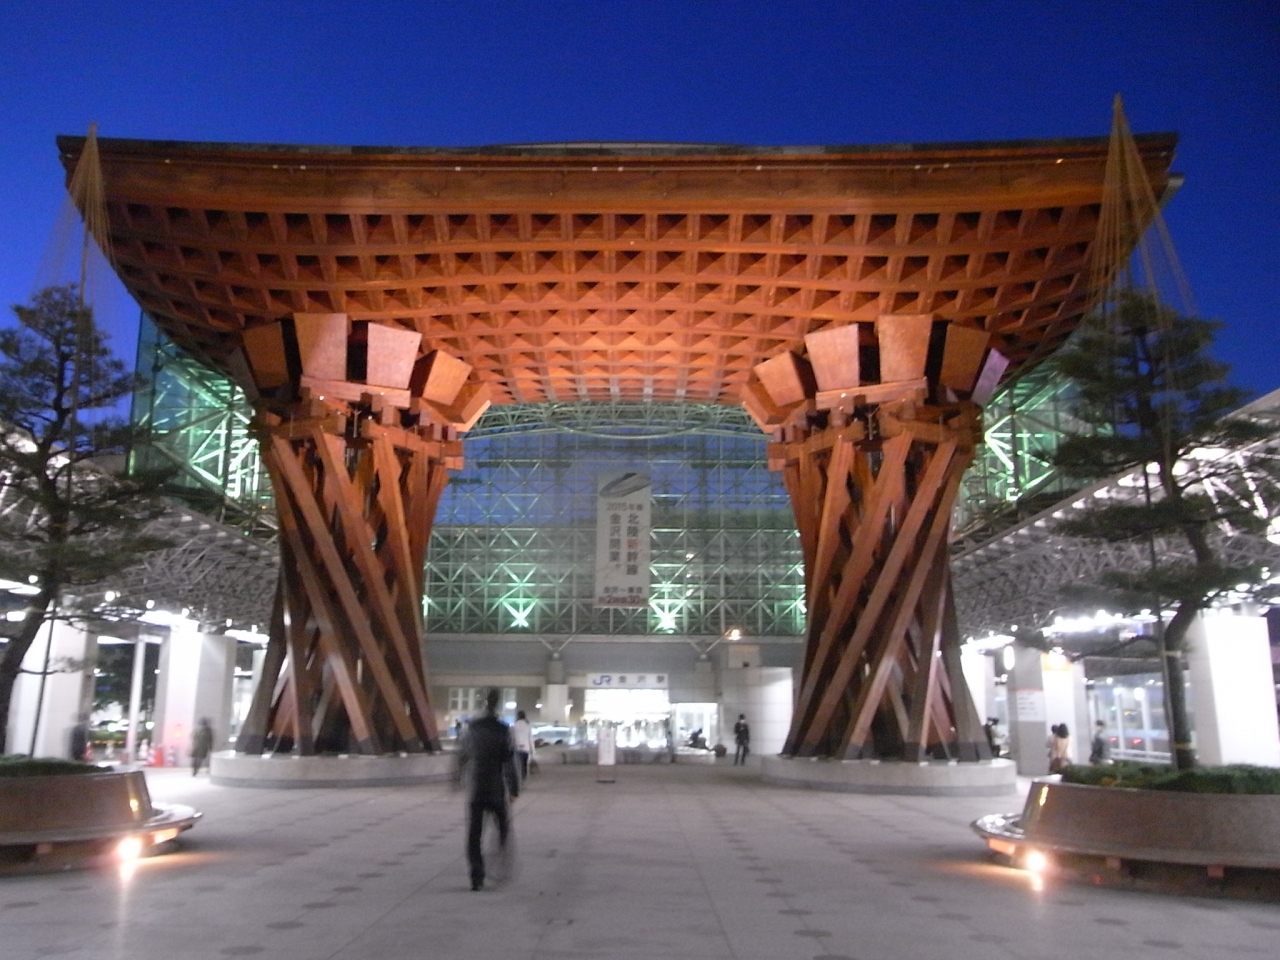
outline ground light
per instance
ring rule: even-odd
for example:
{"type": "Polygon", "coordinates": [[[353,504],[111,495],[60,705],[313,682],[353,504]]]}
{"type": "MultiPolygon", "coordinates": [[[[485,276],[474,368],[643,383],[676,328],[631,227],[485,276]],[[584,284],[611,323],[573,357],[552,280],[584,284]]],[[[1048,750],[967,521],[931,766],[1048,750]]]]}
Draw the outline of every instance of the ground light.
{"type": "Polygon", "coordinates": [[[1051,862],[1047,854],[1037,849],[1028,849],[1023,856],[1021,865],[1028,879],[1030,888],[1033,892],[1040,893],[1045,889],[1045,878],[1051,867],[1051,862]]]}
{"type": "Polygon", "coordinates": [[[136,835],[129,835],[118,842],[116,849],[116,855],[123,863],[137,860],[142,854],[144,847],[142,838],[136,835]]]}
{"type": "Polygon", "coordinates": [[[137,861],[165,843],[174,839],[183,831],[181,827],[169,827],[164,829],[142,834],[131,834],[120,839],[115,846],[115,856],[122,864],[137,861]]]}

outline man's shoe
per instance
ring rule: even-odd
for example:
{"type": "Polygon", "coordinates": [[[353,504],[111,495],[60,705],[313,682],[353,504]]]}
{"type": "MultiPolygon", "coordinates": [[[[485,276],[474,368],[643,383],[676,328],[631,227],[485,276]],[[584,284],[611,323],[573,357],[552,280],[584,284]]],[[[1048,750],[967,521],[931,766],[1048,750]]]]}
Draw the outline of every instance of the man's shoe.
{"type": "Polygon", "coordinates": [[[471,891],[478,891],[482,890],[483,886],[483,879],[473,879],[471,882],[471,891]]]}

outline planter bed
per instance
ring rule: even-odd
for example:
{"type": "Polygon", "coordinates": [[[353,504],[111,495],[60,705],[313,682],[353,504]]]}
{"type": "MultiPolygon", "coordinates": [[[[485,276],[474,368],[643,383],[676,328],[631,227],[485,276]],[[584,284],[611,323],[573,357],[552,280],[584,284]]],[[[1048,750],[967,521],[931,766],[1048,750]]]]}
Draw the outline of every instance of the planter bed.
{"type": "Polygon", "coordinates": [[[1280,890],[1280,796],[1198,793],[1096,786],[1040,780],[1033,783],[1021,814],[993,814],[975,821],[972,826],[994,852],[1022,866],[1033,851],[1049,856],[1057,866],[1101,882],[1109,878],[1163,877],[1167,880],[1195,876],[1222,883],[1230,871],[1249,873],[1252,885],[1280,890]]]}
{"type": "Polygon", "coordinates": [[[89,865],[123,856],[145,856],[155,852],[194,824],[202,815],[187,805],[152,803],[142,771],[104,771],[96,773],[0,776],[0,872],[36,871],[89,865]]]}

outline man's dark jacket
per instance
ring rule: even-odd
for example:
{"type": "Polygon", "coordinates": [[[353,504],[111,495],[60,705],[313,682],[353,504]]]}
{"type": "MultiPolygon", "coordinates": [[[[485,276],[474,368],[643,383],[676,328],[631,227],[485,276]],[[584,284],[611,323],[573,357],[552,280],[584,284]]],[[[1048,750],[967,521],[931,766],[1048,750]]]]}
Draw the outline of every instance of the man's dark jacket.
{"type": "Polygon", "coordinates": [[[470,802],[488,805],[504,804],[508,795],[518,797],[520,786],[514,759],[515,753],[510,728],[492,713],[470,722],[463,740],[461,762],[464,775],[470,778],[470,802]]]}

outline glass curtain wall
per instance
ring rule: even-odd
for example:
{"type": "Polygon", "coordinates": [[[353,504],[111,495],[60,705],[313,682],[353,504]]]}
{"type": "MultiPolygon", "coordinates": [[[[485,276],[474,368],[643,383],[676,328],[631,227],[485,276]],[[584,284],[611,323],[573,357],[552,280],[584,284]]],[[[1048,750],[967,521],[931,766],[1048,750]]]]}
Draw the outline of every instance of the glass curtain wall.
{"type": "Polygon", "coordinates": [[[252,409],[242,390],[227,377],[191,359],[160,333],[144,316],[140,324],[137,370],[146,377],[146,386],[134,395],[132,421],[144,432],[147,441],[134,449],[134,464],[141,468],[166,467],[178,470],[170,484],[169,494],[215,520],[267,538],[275,531],[275,510],[269,481],[258,457],[258,443],[249,433],[252,409]]]}
{"type": "Polygon", "coordinates": [[[778,474],[768,471],[763,460],[765,438],[742,412],[728,408],[631,404],[613,404],[609,423],[600,422],[599,404],[493,410],[466,438],[466,468],[452,476],[440,504],[427,559],[427,634],[449,634],[658,635],[720,636],[736,626],[749,636],[796,636],[804,631],[802,558],[789,501],[778,474]],[[598,609],[593,605],[597,477],[630,470],[646,473],[652,478],[651,601],[646,609],[598,609]]]}
{"type": "Polygon", "coordinates": [[[1050,462],[1066,430],[1079,430],[1083,426],[1070,414],[1075,392],[1072,383],[1056,375],[1044,364],[1005,386],[984,410],[984,442],[963,481],[953,521],[954,535],[969,545],[979,543],[1050,506],[1079,488],[1079,482],[1062,476],[1050,462]]]}

